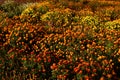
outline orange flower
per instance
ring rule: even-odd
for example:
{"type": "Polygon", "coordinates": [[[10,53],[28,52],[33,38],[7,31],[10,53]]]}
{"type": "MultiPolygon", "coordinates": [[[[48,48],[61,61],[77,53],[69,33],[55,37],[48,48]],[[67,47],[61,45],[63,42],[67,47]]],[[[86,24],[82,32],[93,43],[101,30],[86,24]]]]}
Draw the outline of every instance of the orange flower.
{"type": "Polygon", "coordinates": [[[113,76],[111,74],[107,74],[107,77],[110,78],[113,76]]]}
{"type": "Polygon", "coordinates": [[[25,61],[27,59],[25,57],[21,59],[25,61]]]}
{"type": "Polygon", "coordinates": [[[115,75],[116,74],[114,70],[112,70],[112,75],[115,75]]]}
{"type": "Polygon", "coordinates": [[[88,69],[87,67],[86,70],[89,74],[90,70],[89,67],[88,69]]]}
{"type": "Polygon", "coordinates": [[[57,68],[57,67],[56,63],[52,63],[54,64],[49,68],[53,69],[53,70],[57,68]]]}
{"type": "Polygon", "coordinates": [[[89,77],[86,75],[84,76],[85,80],[89,80],[89,77]]]}
{"type": "Polygon", "coordinates": [[[92,42],[92,45],[95,46],[97,44],[94,42],[92,42]]]}
{"type": "Polygon", "coordinates": [[[79,70],[78,66],[77,68],[76,66],[74,69],[74,73],[75,71],[77,73],[79,70]]]}
{"type": "Polygon", "coordinates": [[[65,75],[63,77],[65,80],[67,76],[65,75]]]}
{"type": "Polygon", "coordinates": [[[83,33],[82,32],[80,36],[82,37],[85,37],[85,34],[83,33]]]}
{"type": "Polygon", "coordinates": [[[11,49],[7,52],[9,54],[15,49],[11,49]]]}
{"type": "Polygon", "coordinates": [[[90,48],[92,46],[89,44],[87,44],[87,47],[90,48]]]}
{"type": "Polygon", "coordinates": [[[62,75],[58,75],[57,77],[58,79],[62,79],[64,77],[62,75]]]}
{"type": "Polygon", "coordinates": [[[29,33],[32,33],[34,30],[31,26],[30,29],[29,33]]]}
{"type": "Polygon", "coordinates": [[[120,58],[118,58],[118,62],[120,62],[120,58]]]}
{"type": "Polygon", "coordinates": [[[32,44],[33,40],[30,40],[29,43],[32,44]]]}
{"type": "Polygon", "coordinates": [[[41,60],[40,56],[38,59],[37,57],[37,62],[41,61],[41,60]]]}
{"type": "Polygon", "coordinates": [[[45,70],[44,68],[42,71],[43,73],[47,71],[45,70]]]}
{"type": "Polygon", "coordinates": [[[120,48],[117,53],[120,54],[120,48]]]}
{"type": "Polygon", "coordinates": [[[95,69],[93,69],[94,74],[97,70],[95,69]]]}
{"type": "Polygon", "coordinates": [[[13,59],[14,57],[14,55],[11,55],[10,58],[13,59]]]}
{"type": "Polygon", "coordinates": [[[81,70],[77,73],[82,74],[84,72],[81,70]]]}
{"type": "Polygon", "coordinates": [[[9,36],[9,34],[4,35],[6,36],[7,39],[9,36]]]}
{"type": "Polygon", "coordinates": [[[19,37],[16,42],[18,42],[23,38],[19,37]]]}
{"type": "Polygon", "coordinates": [[[105,78],[103,77],[101,77],[100,80],[105,80],[105,78]]]}

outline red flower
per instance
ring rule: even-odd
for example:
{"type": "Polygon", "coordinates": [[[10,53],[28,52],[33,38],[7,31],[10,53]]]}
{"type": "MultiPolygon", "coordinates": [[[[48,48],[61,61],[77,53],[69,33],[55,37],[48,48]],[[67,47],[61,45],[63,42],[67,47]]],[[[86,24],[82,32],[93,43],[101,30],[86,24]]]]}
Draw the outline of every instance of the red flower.
{"type": "Polygon", "coordinates": [[[30,54],[34,54],[33,50],[30,54]]]}

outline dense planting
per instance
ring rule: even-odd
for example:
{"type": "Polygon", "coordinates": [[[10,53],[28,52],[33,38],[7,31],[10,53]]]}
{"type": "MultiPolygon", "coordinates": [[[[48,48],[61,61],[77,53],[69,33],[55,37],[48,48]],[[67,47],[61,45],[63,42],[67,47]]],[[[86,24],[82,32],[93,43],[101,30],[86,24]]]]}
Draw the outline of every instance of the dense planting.
{"type": "Polygon", "coordinates": [[[27,80],[45,79],[49,80],[50,79],[55,80],[53,79],[64,80],[68,79],[79,80],[97,80],[95,79],[104,80],[116,80],[120,79],[120,75],[119,70],[120,72],[120,13],[120,1],[94,1],[84,0],[86,1],[78,0],[53,0],[37,1],[35,2],[31,0],[28,4],[24,1],[20,0],[20,4],[19,1],[15,0],[16,1],[8,1],[9,3],[6,1],[0,5],[0,79],[4,80],[24,80],[29,79],[27,80]],[[94,5],[99,4],[101,5],[94,5]]]}

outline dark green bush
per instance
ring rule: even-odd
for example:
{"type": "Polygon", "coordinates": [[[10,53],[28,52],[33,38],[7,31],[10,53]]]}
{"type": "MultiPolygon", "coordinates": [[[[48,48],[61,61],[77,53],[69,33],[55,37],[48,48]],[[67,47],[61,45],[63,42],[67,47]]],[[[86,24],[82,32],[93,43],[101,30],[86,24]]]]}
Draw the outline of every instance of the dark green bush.
{"type": "Polygon", "coordinates": [[[12,18],[11,17],[18,15],[22,14],[21,13],[25,8],[26,7],[21,7],[22,4],[18,3],[17,3],[13,0],[5,0],[7,1],[3,1],[5,2],[0,5],[0,9],[5,12],[8,16],[8,17],[12,18]]]}

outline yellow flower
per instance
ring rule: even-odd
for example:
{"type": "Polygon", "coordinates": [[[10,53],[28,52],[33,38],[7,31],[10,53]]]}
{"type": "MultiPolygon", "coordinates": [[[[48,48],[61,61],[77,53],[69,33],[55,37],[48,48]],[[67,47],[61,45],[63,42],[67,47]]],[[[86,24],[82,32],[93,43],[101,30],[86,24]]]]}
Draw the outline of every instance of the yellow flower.
{"type": "Polygon", "coordinates": [[[118,58],[119,63],[120,62],[120,58],[118,58]]]}
{"type": "Polygon", "coordinates": [[[89,44],[87,44],[87,46],[89,49],[91,45],[89,44]]]}
{"type": "Polygon", "coordinates": [[[74,53],[72,52],[70,52],[71,57],[74,53]]]}
{"type": "Polygon", "coordinates": [[[57,44],[56,48],[59,48],[57,44]]]}
{"type": "Polygon", "coordinates": [[[118,54],[120,54],[120,48],[118,51],[118,54]]]}
{"type": "Polygon", "coordinates": [[[104,56],[99,56],[97,59],[97,60],[104,59],[106,57],[104,56]]]}
{"type": "Polygon", "coordinates": [[[4,35],[6,36],[7,39],[9,36],[9,34],[4,35]]]}

